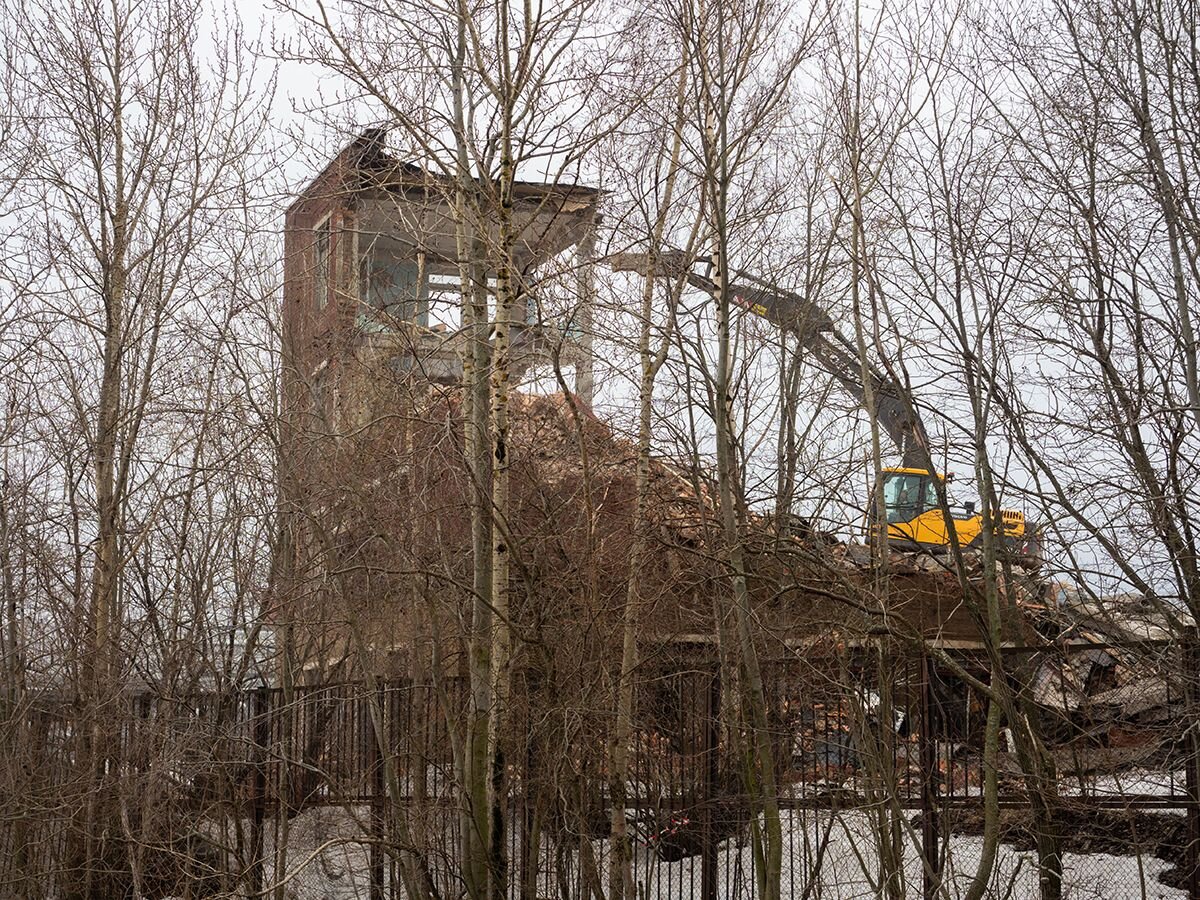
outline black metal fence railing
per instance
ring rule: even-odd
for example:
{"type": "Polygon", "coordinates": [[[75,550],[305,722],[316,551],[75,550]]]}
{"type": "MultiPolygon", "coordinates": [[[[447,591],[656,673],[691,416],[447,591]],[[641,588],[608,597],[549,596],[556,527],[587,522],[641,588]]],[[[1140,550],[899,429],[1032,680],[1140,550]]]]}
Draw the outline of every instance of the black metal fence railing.
{"type": "MultiPolygon", "coordinates": [[[[639,674],[627,772],[620,781],[610,768],[612,706],[578,704],[536,686],[518,685],[507,726],[494,737],[503,748],[504,878],[514,899],[612,897],[615,879],[630,880],[640,898],[759,897],[766,874],[789,896],[872,896],[902,882],[908,895],[955,897],[978,872],[988,774],[995,772],[1000,845],[988,874],[994,895],[1031,896],[1047,891],[1045,869],[1056,868],[1068,893],[1109,896],[1200,896],[1200,807],[1197,803],[1195,656],[1175,642],[1085,643],[1004,651],[997,662],[965,650],[914,655],[863,647],[764,662],[767,729],[749,728],[743,684],[723,680],[717,664],[693,658],[647,668],[639,674]],[[770,748],[783,856],[773,869],[760,851],[766,816],[761,775],[748,762],[755,740],[770,748]],[[627,876],[613,863],[613,784],[621,784],[630,847],[627,876]],[[991,744],[987,719],[992,701],[999,711],[991,744]]],[[[70,698],[27,696],[18,713],[0,723],[0,897],[269,896],[463,897],[462,828],[471,821],[460,785],[467,686],[449,679],[436,685],[388,680],[373,690],[352,681],[177,698],[143,693],[113,699],[101,715],[70,698]]]]}

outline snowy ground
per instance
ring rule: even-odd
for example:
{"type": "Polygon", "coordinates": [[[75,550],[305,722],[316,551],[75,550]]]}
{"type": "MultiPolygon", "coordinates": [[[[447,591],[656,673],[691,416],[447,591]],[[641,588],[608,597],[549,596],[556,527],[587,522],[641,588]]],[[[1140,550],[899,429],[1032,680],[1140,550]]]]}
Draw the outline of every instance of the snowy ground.
{"type": "MultiPolygon", "coordinates": [[[[804,811],[786,812],[783,892],[785,897],[809,896],[815,900],[864,900],[878,896],[878,864],[867,814],[861,811],[804,811]]],[[[346,900],[369,897],[369,852],[357,839],[365,815],[358,810],[323,809],[310,811],[292,821],[288,845],[287,896],[293,900],[346,900]]],[[[1168,865],[1152,857],[1065,854],[1065,896],[1071,900],[1098,898],[1152,900],[1185,896],[1183,892],[1162,885],[1157,877],[1168,865]]],[[[640,894],[648,900],[700,900],[701,869],[699,857],[668,864],[642,848],[634,863],[640,894]]],[[[1002,844],[988,894],[996,899],[1037,897],[1037,874],[1033,855],[1002,844]]],[[[718,897],[750,900],[755,896],[751,851],[731,841],[720,846],[718,897]]],[[[983,845],[980,838],[956,836],[951,838],[945,870],[950,897],[960,896],[973,875],[983,845]]],[[[906,896],[920,897],[922,874],[920,860],[910,844],[905,853],[906,896]]],[[[546,872],[539,880],[538,897],[560,897],[559,881],[546,872]]],[[[606,843],[598,840],[590,845],[602,874],[606,871],[606,843]]],[[[569,880],[572,896],[578,896],[578,879],[569,880]]],[[[269,862],[266,873],[269,885],[273,880],[274,867],[269,862]]],[[[578,862],[577,852],[567,856],[572,869],[578,862]]]]}
{"type": "Polygon", "coordinates": [[[1087,780],[1086,785],[1089,794],[1098,797],[1131,797],[1139,795],[1158,796],[1186,795],[1186,771],[1169,772],[1142,770],[1137,769],[1121,773],[1092,777],[1087,780]]]}

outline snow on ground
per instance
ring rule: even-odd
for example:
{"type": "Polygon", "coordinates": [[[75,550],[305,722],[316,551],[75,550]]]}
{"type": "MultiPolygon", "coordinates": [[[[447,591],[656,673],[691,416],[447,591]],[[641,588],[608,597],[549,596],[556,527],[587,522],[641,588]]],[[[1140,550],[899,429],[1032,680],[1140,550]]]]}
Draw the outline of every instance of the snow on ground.
{"type": "MultiPolygon", "coordinates": [[[[801,897],[811,887],[810,896],[827,900],[865,900],[877,897],[880,878],[869,816],[861,810],[833,813],[826,811],[794,811],[785,822],[784,896],[801,897]],[[822,853],[821,841],[827,841],[822,853]]],[[[1065,898],[1172,898],[1185,896],[1183,892],[1162,885],[1156,878],[1168,865],[1155,858],[1120,857],[1097,854],[1084,856],[1065,854],[1065,898]]],[[[1037,874],[1034,854],[1001,844],[988,895],[994,898],[1028,898],[1037,896],[1037,874]]],[[[727,843],[721,847],[718,896],[751,900],[755,896],[750,851],[727,843]]],[[[648,896],[662,900],[689,896],[691,883],[699,884],[699,859],[669,865],[655,860],[647,868],[656,878],[648,884],[648,896]]],[[[952,898],[964,894],[980,858],[982,838],[953,836],[945,870],[952,898]]],[[[905,873],[906,895],[920,897],[923,867],[911,841],[918,836],[906,832],[905,873]]]]}
{"type": "Polygon", "coordinates": [[[1134,769],[1127,772],[1091,777],[1085,782],[1088,794],[1100,797],[1131,797],[1140,795],[1155,796],[1180,796],[1186,794],[1186,771],[1169,772],[1134,769]]]}
{"type": "MultiPolygon", "coordinates": [[[[783,896],[820,900],[867,900],[878,896],[879,873],[870,817],[863,810],[841,811],[785,811],[783,896]]],[[[366,822],[366,811],[328,808],[308,811],[291,822],[287,866],[287,896],[292,900],[363,900],[369,897],[369,851],[358,839],[366,822]]],[[[1065,899],[1155,900],[1185,897],[1184,892],[1161,885],[1157,877],[1168,865],[1153,857],[1065,854],[1065,899]]],[[[649,900],[700,900],[702,865],[698,856],[667,864],[645,848],[639,848],[633,865],[640,895],[649,900]]],[[[989,887],[990,898],[1019,900],[1037,896],[1037,876],[1034,853],[1001,844],[989,887]]],[[[717,897],[733,900],[754,900],[755,892],[751,851],[733,840],[720,845],[717,897]]],[[[952,836],[945,868],[950,897],[961,897],[972,877],[982,850],[981,837],[952,836]]],[[[906,828],[904,860],[905,896],[920,897],[922,869],[912,842],[919,837],[906,828]]],[[[559,881],[548,871],[539,874],[538,897],[560,897],[559,881]]],[[[607,881],[607,841],[594,841],[590,846],[603,881],[607,881]]],[[[273,882],[274,864],[268,859],[266,875],[268,885],[273,882]]],[[[569,879],[573,896],[578,896],[578,876],[569,879]]],[[[570,865],[577,870],[579,853],[567,854],[570,865]]],[[[438,849],[451,854],[449,835],[438,849]]],[[[268,840],[268,858],[274,841],[268,840]]]]}

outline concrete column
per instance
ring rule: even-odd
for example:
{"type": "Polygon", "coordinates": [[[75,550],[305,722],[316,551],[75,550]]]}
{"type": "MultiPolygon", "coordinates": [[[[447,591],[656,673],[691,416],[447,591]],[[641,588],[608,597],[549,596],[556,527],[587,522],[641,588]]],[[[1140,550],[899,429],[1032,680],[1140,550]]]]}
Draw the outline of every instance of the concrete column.
{"type": "Polygon", "coordinates": [[[576,320],[579,332],[576,342],[575,355],[575,392],[589,407],[593,404],[594,390],[594,323],[595,283],[595,234],[597,221],[592,221],[576,248],[577,270],[577,285],[580,305],[576,320]]]}

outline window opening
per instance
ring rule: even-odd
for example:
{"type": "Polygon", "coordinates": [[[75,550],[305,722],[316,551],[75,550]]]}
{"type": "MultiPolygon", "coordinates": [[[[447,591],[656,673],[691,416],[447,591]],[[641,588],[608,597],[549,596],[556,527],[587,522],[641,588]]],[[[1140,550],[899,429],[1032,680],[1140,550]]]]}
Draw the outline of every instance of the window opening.
{"type": "Polygon", "coordinates": [[[412,322],[428,328],[430,289],[428,273],[422,272],[417,262],[400,257],[373,243],[360,257],[360,301],[366,306],[385,315],[371,315],[364,309],[360,315],[360,325],[378,330],[392,330],[388,320],[412,322]]]}
{"type": "Polygon", "coordinates": [[[331,236],[332,218],[328,217],[315,228],[314,253],[314,293],[315,305],[318,310],[322,310],[327,306],[331,271],[331,236]]]}

